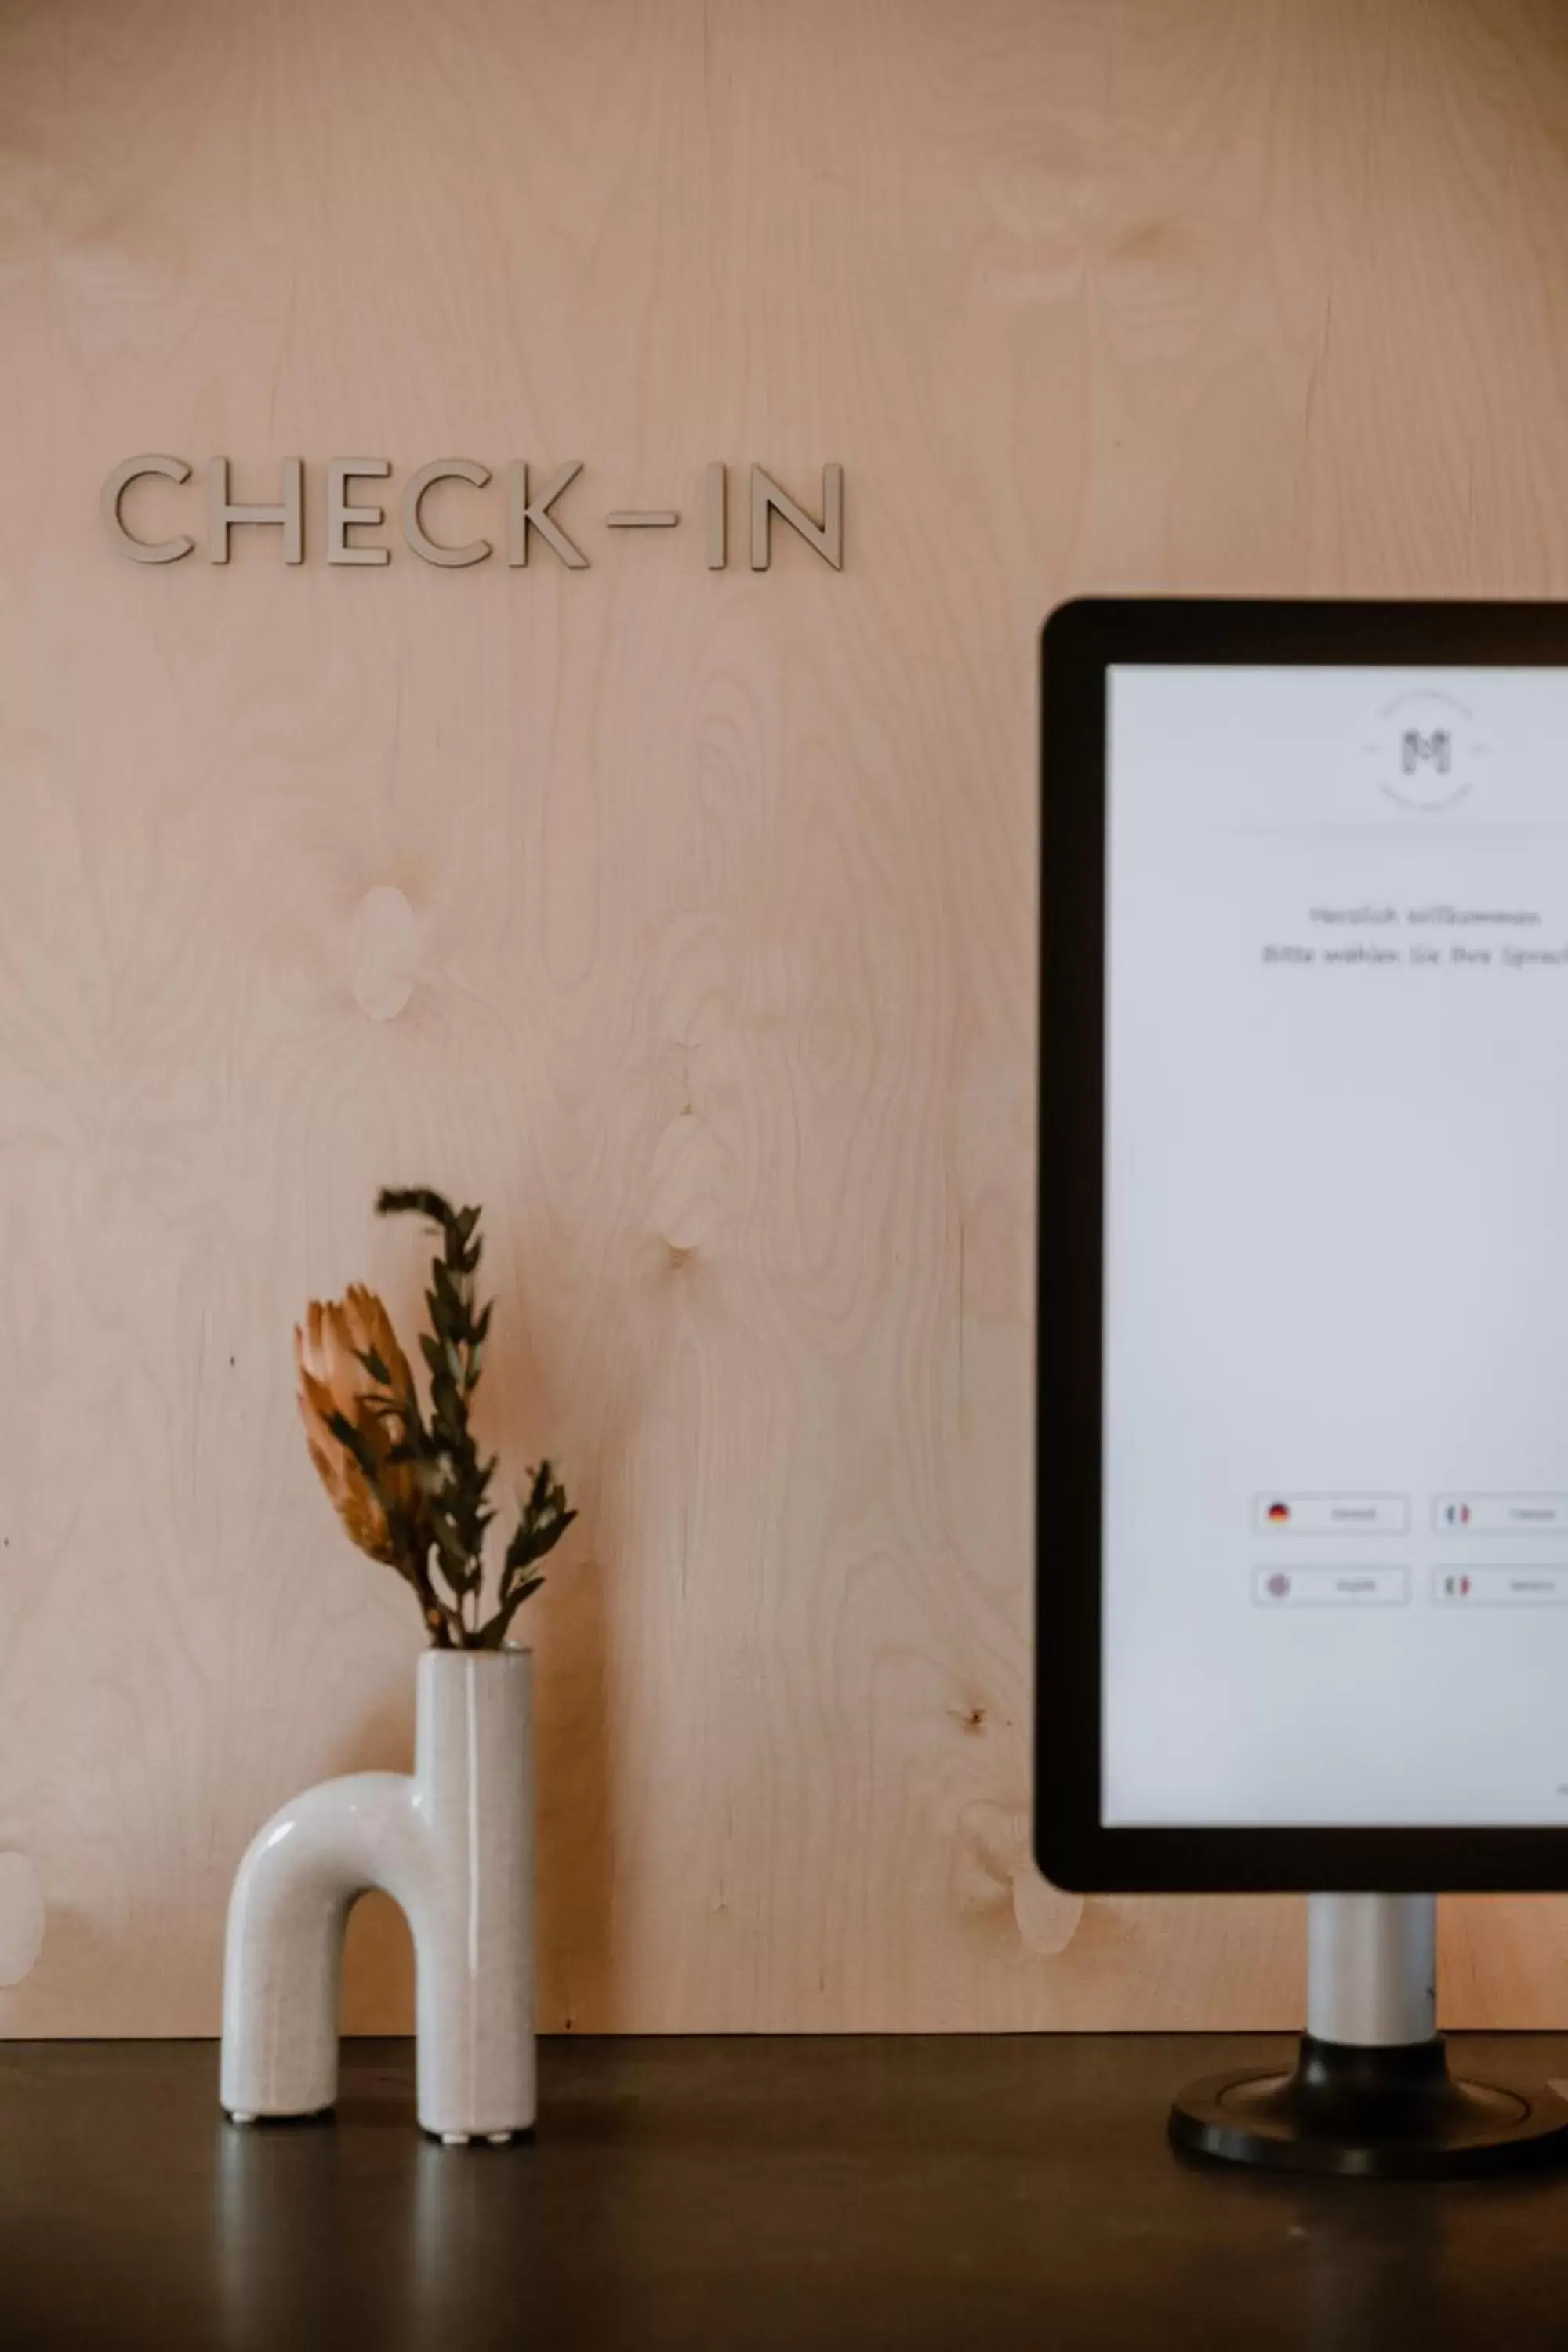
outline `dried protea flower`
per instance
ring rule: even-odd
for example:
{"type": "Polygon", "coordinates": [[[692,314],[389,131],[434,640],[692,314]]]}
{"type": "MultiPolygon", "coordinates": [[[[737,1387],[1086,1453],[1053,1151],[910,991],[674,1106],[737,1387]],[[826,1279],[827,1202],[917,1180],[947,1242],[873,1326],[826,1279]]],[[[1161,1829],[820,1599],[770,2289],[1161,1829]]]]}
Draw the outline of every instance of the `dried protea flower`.
{"type": "Polygon", "coordinates": [[[458,1210],[430,1187],[383,1190],[375,1203],[381,1215],[416,1213],[440,1236],[426,1297],[431,1328],[419,1336],[428,1394],[423,1402],[382,1300],[364,1286],[352,1286],[342,1303],[310,1303],[305,1328],[295,1331],[300,1406],[312,1460],[349,1536],[363,1552],[393,1567],[415,1590],[429,1640],[438,1649],[500,1649],[519,1609],[543,1583],[539,1567],[576,1517],[547,1457],[531,1472],[496,1578],[493,1610],[484,1613],[485,1548],[496,1515],[488,1499],[497,1461],[481,1457],[470,1421],[470,1403],[480,1377],[493,1303],[479,1307],[474,1289],[481,1252],[479,1207],[458,1210]]]}
{"type": "Polygon", "coordinates": [[[305,1327],[294,1328],[299,1405],[312,1462],[353,1542],[372,1558],[408,1570],[402,1554],[419,1494],[411,1461],[391,1458],[405,1441],[405,1417],[395,1408],[414,1397],[413,1378],[385,1307],[378,1296],[363,1286],[351,1286],[342,1302],[309,1302],[305,1327]]]}

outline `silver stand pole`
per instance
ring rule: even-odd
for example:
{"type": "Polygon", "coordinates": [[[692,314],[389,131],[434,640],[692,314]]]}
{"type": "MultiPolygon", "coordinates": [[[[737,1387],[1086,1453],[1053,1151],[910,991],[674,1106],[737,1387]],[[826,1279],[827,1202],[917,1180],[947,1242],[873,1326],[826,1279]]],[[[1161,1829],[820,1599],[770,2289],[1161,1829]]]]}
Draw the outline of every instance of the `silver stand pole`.
{"type": "Polygon", "coordinates": [[[1315,2041],[1356,2047],[1406,2046],[1431,2042],[1436,2034],[1436,1899],[1430,1895],[1315,1894],[1309,1897],[1309,1986],[1308,2032],[1315,2041]]]}

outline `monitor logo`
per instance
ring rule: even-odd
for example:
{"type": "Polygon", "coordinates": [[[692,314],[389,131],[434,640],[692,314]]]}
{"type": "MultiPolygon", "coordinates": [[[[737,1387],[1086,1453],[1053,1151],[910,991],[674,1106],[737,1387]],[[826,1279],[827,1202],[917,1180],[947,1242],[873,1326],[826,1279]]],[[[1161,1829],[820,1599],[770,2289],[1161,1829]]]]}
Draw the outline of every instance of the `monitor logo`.
{"type": "Polygon", "coordinates": [[[1451,695],[1437,689],[1419,689],[1397,696],[1384,706],[1363,749],[1379,793],[1402,808],[1433,814],[1453,809],[1467,798],[1483,773],[1489,756],[1468,708],[1451,695]]]}
{"type": "Polygon", "coordinates": [[[1415,775],[1422,761],[1433,761],[1439,774],[1446,776],[1451,772],[1452,739],[1447,729],[1435,729],[1429,736],[1423,736],[1418,728],[1411,727],[1404,731],[1401,740],[1401,769],[1405,776],[1415,775]]]}

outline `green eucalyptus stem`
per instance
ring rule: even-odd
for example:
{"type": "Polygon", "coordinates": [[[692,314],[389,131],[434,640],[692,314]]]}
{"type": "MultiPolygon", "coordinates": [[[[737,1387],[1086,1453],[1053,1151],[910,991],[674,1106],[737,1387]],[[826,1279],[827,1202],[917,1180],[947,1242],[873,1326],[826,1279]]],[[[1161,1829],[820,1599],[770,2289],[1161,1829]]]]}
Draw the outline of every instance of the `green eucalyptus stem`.
{"type": "Polygon", "coordinates": [[[431,1327],[419,1342],[428,1378],[428,1403],[423,1407],[411,1381],[405,1393],[395,1391],[385,1365],[374,1355],[361,1359],[374,1386],[360,1402],[396,1433],[394,1444],[381,1455],[344,1416],[332,1424],[387,1513],[392,1563],[416,1591],[431,1642],[438,1648],[498,1650],[521,1607],[545,1580],[533,1568],[559,1541],[575,1517],[547,1459],[533,1469],[502,1564],[493,1612],[483,1614],[484,1552],[488,1531],[497,1517],[489,1498],[497,1459],[481,1457],[470,1426],[470,1403],[479,1381],[494,1302],[477,1307],[475,1285],[482,1250],[478,1206],[457,1210],[431,1188],[384,1189],[375,1203],[379,1215],[419,1214],[440,1236],[425,1297],[431,1327]],[[383,1462],[411,1472],[418,1500],[411,1512],[390,1498],[381,1475],[383,1462]]]}

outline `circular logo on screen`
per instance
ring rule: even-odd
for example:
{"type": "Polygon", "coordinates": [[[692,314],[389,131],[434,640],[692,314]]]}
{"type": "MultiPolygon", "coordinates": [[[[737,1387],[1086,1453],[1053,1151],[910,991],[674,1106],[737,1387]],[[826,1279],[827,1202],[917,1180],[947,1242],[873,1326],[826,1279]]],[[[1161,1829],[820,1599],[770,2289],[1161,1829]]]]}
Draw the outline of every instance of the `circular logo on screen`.
{"type": "Polygon", "coordinates": [[[1473,790],[1489,755],[1468,707],[1453,696],[1435,688],[1402,693],[1384,705],[1363,750],[1380,791],[1396,804],[1417,812],[1442,812],[1457,806],[1473,790]]]}

